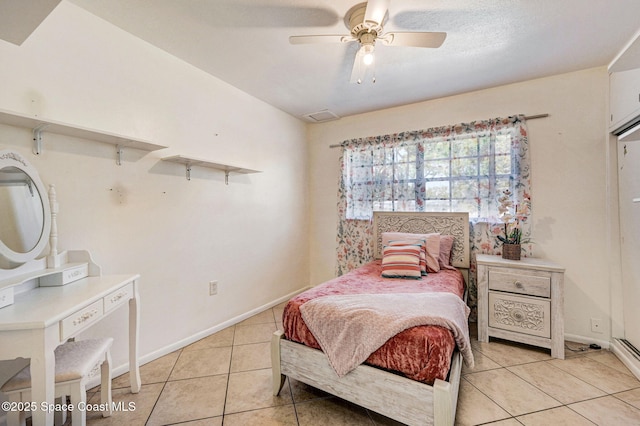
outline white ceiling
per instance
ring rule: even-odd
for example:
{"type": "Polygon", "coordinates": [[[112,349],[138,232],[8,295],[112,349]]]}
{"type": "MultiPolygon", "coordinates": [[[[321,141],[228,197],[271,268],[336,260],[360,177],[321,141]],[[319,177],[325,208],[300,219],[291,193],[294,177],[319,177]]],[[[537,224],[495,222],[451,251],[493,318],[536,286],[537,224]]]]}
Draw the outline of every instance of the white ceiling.
{"type": "Polygon", "coordinates": [[[327,109],[341,117],[535,78],[608,64],[640,28],[640,0],[391,0],[385,31],[447,31],[447,38],[440,49],[376,46],[376,83],[353,84],[349,82],[353,60],[357,47],[353,44],[290,45],[288,39],[290,35],[331,34],[349,34],[343,20],[345,13],[360,0],[67,0],[240,89],[296,117],[327,109]]]}

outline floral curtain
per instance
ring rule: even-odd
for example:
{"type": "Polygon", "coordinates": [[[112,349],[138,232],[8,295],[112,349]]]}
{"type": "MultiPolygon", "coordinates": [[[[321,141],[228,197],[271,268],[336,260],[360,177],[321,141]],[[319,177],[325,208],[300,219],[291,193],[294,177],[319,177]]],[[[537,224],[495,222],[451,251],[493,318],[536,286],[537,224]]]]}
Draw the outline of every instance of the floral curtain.
{"type": "MultiPolygon", "coordinates": [[[[338,190],[337,276],[373,260],[373,239],[370,222],[374,211],[469,211],[472,260],[469,306],[476,307],[475,268],[474,254],[500,254],[502,245],[496,236],[504,234],[504,224],[500,217],[498,198],[508,189],[515,205],[526,203],[528,208],[525,214],[518,217],[523,242],[531,239],[530,200],[530,165],[528,140],[525,120],[522,115],[500,118],[387,135],[347,140],[342,143],[341,172],[338,190]]],[[[523,244],[522,256],[531,256],[531,244],[523,244]]]]}

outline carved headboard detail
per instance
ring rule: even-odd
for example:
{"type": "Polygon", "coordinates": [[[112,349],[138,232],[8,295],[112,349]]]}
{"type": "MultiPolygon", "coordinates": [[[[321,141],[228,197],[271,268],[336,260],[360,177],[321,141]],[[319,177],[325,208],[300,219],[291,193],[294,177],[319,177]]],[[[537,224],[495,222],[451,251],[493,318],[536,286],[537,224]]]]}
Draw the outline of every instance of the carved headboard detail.
{"type": "Polygon", "coordinates": [[[452,251],[452,266],[459,268],[469,268],[470,261],[469,216],[467,212],[373,212],[374,253],[376,258],[381,258],[382,248],[382,232],[400,232],[424,234],[437,232],[443,235],[453,235],[455,239],[452,251]]]}

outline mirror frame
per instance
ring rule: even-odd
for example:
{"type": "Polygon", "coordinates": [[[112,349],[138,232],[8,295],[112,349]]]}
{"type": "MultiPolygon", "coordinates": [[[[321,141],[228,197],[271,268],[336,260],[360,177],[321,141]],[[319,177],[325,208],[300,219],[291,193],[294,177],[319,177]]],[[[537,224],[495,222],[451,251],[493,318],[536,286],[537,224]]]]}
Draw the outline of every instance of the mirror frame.
{"type": "Polygon", "coordinates": [[[37,170],[21,155],[13,150],[0,150],[0,169],[7,167],[14,167],[19,169],[29,176],[36,188],[42,201],[43,213],[43,226],[39,241],[30,251],[23,253],[12,250],[0,239],[0,255],[12,263],[23,264],[35,259],[42,254],[48,242],[51,230],[51,210],[47,191],[38,174],[37,170]]]}

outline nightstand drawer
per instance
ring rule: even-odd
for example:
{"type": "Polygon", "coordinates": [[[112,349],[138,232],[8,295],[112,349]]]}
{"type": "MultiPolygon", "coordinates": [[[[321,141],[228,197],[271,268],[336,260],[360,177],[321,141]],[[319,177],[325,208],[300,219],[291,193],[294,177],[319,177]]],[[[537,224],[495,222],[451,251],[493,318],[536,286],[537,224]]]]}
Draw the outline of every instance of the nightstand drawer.
{"type": "Polygon", "coordinates": [[[549,274],[541,275],[533,275],[533,271],[508,272],[503,270],[495,270],[489,269],[489,290],[497,290],[520,294],[550,298],[551,294],[551,280],[549,274]]]}
{"type": "Polygon", "coordinates": [[[547,338],[551,338],[550,301],[533,297],[519,296],[511,295],[503,293],[490,291],[489,294],[488,321],[489,327],[497,328],[547,338]]]}

